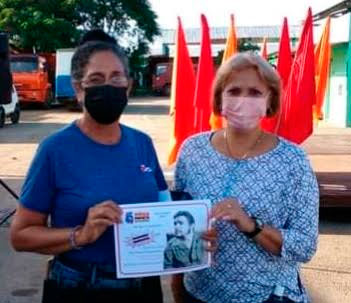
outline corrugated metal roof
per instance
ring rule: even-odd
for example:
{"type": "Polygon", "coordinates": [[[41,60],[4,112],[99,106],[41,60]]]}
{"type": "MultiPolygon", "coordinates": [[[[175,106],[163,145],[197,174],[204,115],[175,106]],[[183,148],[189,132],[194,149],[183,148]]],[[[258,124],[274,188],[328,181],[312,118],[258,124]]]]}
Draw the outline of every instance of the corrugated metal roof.
{"type": "MultiPolygon", "coordinates": [[[[200,55],[201,48],[199,44],[191,44],[193,45],[188,45],[188,49],[190,57],[199,57],[200,55]]],[[[218,55],[219,51],[221,51],[225,49],[225,44],[212,44],[211,46],[212,56],[215,57],[218,55]]],[[[267,44],[267,48],[268,54],[272,53],[277,52],[279,47],[279,43],[277,42],[268,42],[267,44]]],[[[175,45],[173,44],[169,46],[169,57],[173,58],[175,54],[175,45]]],[[[257,44],[261,49],[262,47],[262,43],[257,43],[257,44]]],[[[261,50],[258,50],[258,53],[261,53],[261,50]]]]}
{"type": "MultiPolygon", "coordinates": [[[[240,26],[236,27],[238,36],[238,38],[263,38],[265,37],[273,39],[279,39],[280,35],[281,27],[279,26],[240,26]]],[[[196,44],[200,43],[201,37],[201,30],[198,28],[191,28],[185,30],[186,38],[188,44],[196,44]]],[[[210,35],[212,40],[226,40],[228,28],[226,27],[215,27],[210,29],[210,35]]],[[[161,35],[163,43],[168,44],[174,44],[175,40],[175,29],[165,29],[161,31],[161,35]]],[[[294,25],[289,28],[291,38],[297,38],[300,33],[301,27],[296,25],[294,25]]]]}

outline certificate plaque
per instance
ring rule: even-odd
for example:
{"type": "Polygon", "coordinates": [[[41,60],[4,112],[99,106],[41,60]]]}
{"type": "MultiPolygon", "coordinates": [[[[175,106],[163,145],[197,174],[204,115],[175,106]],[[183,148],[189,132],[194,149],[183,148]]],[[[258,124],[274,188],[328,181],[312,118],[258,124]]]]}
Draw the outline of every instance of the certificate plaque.
{"type": "Polygon", "coordinates": [[[123,211],[123,216],[122,223],[114,225],[115,248],[116,262],[116,270],[118,278],[127,278],[149,276],[180,273],[198,270],[206,268],[210,266],[210,253],[205,250],[205,244],[201,237],[202,233],[209,229],[210,200],[190,200],[188,201],[160,202],[136,204],[120,205],[123,211]]]}

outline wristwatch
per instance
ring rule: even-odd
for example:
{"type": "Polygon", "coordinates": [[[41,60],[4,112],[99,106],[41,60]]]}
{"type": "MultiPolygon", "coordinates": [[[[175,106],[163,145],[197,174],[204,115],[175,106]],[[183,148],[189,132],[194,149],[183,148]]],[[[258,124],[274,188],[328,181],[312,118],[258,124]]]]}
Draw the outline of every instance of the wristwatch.
{"type": "Polygon", "coordinates": [[[260,219],[253,216],[251,216],[251,219],[254,220],[255,226],[254,230],[251,232],[243,232],[244,235],[251,239],[258,235],[263,229],[264,225],[264,223],[260,219]]]}

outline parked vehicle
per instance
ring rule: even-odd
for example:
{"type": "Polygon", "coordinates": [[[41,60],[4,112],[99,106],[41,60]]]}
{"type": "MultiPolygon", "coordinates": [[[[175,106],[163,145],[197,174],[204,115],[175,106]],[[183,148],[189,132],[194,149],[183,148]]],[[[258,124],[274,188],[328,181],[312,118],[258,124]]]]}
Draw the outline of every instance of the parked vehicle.
{"type": "Polygon", "coordinates": [[[9,54],[9,48],[8,37],[7,33],[1,32],[0,30],[0,80],[1,78],[0,85],[0,104],[7,104],[11,103],[11,92],[13,83],[12,78],[11,71],[10,73],[9,54]]]}
{"type": "Polygon", "coordinates": [[[50,107],[53,100],[52,91],[52,86],[49,80],[47,60],[45,58],[36,54],[17,54],[10,56],[10,67],[12,74],[14,84],[17,90],[19,101],[22,103],[26,103],[30,102],[41,103],[45,107],[50,107]]]}
{"type": "Polygon", "coordinates": [[[13,124],[17,124],[19,122],[20,116],[20,108],[19,104],[18,97],[15,86],[13,86],[12,89],[11,99],[11,103],[7,104],[0,104],[0,127],[1,129],[4,125],[6,120],[6,118],[11,118],[10,119],[13,124]]]}
{"type": "MultiPolygon", "coordinates": [[[[169,96],[171,93],[172,70],[173,66],[171,62],[166,62],[162,63],[157,63],[152,77],[152,89],[154,93],[163,95],[164,96],[169,96]]],[[[198,65],[197,63],[193,63],[195,74],[197,71],[198,65]]]]}
{"type": "Polygon", "coordinates": [[[71,100],[75,100],[75,94],[71,82],[70,70],[71,66],[71,59],[74,53],[74,49],[58,49],[56,52],[56,70],[55,83],[56,81],[55,90],[55,96],[58,101],[71,100]]]}
{"type": "Polygon", "coordinates": [[[156,94],[160,94],[165,96],[169,96],[171,92],[171,88],[172,68],[172,64],[170,63],[158,63],[156,66],[155,71],[152,77],[152,89],[156,94]]]}

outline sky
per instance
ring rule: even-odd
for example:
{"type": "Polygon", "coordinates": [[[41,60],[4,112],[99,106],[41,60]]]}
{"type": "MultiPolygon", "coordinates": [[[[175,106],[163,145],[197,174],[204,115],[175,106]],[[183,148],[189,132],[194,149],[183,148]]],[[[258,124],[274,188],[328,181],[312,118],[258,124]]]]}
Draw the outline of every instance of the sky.
{"type": "Polygon", "coordinates": [[[269,25],[281,25],[284,16],[288,17],[289,23],[294,25],[301,24],[302,20],[306,17],[308,7],[312,7],[312,14],[315,14],[336,4],[342,2],[342,0],[149,0],[152,7],[158,16],[158,23],[162,29],[172,29],[176,28],[177,20],[177,16],[180,16],[184,27],[189,28],[199,27],[201,13],[205,14],[211,27],[229,26],[229,14],[234,13],[236,26],[269,25]]]}

